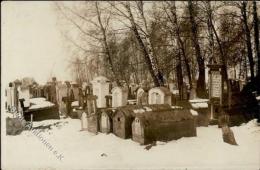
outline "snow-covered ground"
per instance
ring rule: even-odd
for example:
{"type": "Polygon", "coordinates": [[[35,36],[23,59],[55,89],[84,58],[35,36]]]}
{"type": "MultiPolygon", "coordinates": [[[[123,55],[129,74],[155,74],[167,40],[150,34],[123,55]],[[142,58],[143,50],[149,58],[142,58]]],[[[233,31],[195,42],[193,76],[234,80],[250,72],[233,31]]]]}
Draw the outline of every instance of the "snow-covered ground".
{"type": "Polygon", "coordinates": [[[54,106],[54,104],[48,101],[46,101],[46,98],[32,98],[28,100],[30,101],[29,102],[32,104],[29,109],[37,109],[41,108],[50,107],[54,106]]]}
{"type": "Polygon", "coordinates": [[[237,142],[238,146],[229,145],[222,141],[222,132],[217,126],[201,127],[197,127],[197,137],[183,138],[165,143],[159,142],[149,150],[130,139],[124,140],[111,134],[105,134],[99,133],[97,136],[86,131],[80,131],[80,120],[67,118],[59,120],[48,120],[40,122],[34,122],[33,127],[53,125],[38,134],[26,130],[17,136],[2,136],[2,169],[60,169],[64,170],[81,169],[189,169],[196,169],[200,170],[207,169],[236,169],[247,170],[251,169],[258,170],[260,167],[260,126],[256,126],[255,120],[241,126],[232,128],[237,142]],[[41,139],[44,139],[52,148],[52,150],[42,143],[41,139]]]}

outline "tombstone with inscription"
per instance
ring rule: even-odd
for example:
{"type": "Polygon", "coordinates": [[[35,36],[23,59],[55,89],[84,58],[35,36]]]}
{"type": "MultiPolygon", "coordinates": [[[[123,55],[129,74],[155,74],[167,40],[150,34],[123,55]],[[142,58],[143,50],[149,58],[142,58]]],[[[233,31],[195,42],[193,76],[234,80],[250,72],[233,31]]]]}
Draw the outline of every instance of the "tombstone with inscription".
{"type": "Polygon", "coordinates": [[[104,108],[106,109],[102,109],[100,113],[101,113],[100,116],[100,123],[99,121],[100,128],[100,132],[104,133],[108,133],[112,132],[113,126],[112,122],[113,110],[110,108],[104,108]]]}
{"type": "Polygon", "coordinates": [[[147,105],[148,103],[148,94],[147,89],[139,88],[137,91],[137,105],[147,105]]]}
{"type": "Polygon", "coordinates": [[[114,87],[112,90],[112,107],[116,107],[123,106],[127,105],[128,89],[124,87],[114,87]]]}
{"type": "Polygon", "coordinates": [[[92,82],[91,82],[93,86],[93,95],[96,95],[97,97],[97,107],[100,108],[105,108],[106,106],[106,100],[105,96],[109,94],[109,86],[110,82],[106,77],[100,76],[95,78],[94,78],[92,82]]]}
{"type": "Polygon", "coordinates": [[[221,107],[223,104],[223,75],[223,65],[217,64],[210,64],[208,65],[209,69],[209,91],[209,101],[210,115],[210,120],[218,118],[221,112],[221,107]]]}
{"type": "Polygon", "coordinates": [[[98,119],[99,117],[97,113],[97,96],[93,95],[88,95],[87,98],[87,121],[88,131],[93,133],[97,133],[98,131],[98,123],[99,119],[98,119]]]}
{"type": "Polygon", "coordinates": [[[171,105],[172,103],[171,98],[172,100],[171,96],[172,94],[168,88],[164,87],[157,87],[150,89],[148,93],[148,103],[151,104],[167,104],[171,105]]]}

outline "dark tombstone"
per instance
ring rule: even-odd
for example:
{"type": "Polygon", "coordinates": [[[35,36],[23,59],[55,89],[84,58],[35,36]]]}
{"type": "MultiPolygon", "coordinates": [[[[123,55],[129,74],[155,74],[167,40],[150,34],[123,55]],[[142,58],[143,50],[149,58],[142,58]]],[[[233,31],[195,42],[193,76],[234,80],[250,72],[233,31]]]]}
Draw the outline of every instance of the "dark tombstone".
{"type": "Polygon", "coordinates": [[[237,145],[233,132],[227,125],[223,126],[222,125],[222,129],[223,141],[229,144],[233,145],[237,145]]]}
{"type": "Polygon", "coordinates": [[[107,95],[105,96],[106,100],[106,106],[107,108],[112,107],[112,95],[107,95]]]}

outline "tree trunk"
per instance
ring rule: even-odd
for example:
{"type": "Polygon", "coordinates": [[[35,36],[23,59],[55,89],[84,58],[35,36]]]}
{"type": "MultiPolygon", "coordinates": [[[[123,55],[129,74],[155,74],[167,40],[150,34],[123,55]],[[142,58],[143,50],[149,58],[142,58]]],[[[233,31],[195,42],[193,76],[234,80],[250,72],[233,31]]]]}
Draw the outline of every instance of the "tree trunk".
{"type": "MultiPolygon", "coordinates": [[[[230,82],[228,81],[227,66],[227,61],[223,51],[223,49],[221,41],[218,35],[212,20],[213,20],[212,15],[212,11],[210,2],[209,1],[205,3],[207,3],[207,7],[208,23],[210,28],[216,38],[220,53],[220,57],[221,57],[220,59],[221,63],[223,66],[223,78],[227,85],[227,91],[229,97],[230,95],[230,82]]],[[[228,105],[229,109],[231,105],[230,101],[229,100],[228,105]]],[[[213,41],[212,43],[214,43],[214,39],[213,41]]],[[[211,44],[213,45],[215,44],[211,44]]]]}
{"type": "Polygon", "coordinates": [[[254,32],[255,48],[255,53],[258,61],[257,74],[259,77],[260,75],[260,54],[259,39],[259,33],[258,20],[257,11],[256,0],[254,0],[253,3],[253,12],[254,28],[254,32]]]}
{"type": "Polygon", "coordinates": [[[242,14],[244,26],[244,28],[246,36],[247,53],[250,67],[251,79],[252,81],[254,77],[254,63],[252,51],[251,39],[250,32],[247,21],[247,15],[246,10],[247,4],[244,0],[242,3],[241,14],[242,12],[242,14]]]}
{"type": "Polygon", "coordinates": [[[151,48],[147,48],[144,43],[137,29],[136,23],[135,23],[130,7],[130,5],[128,4],[125,6],[127,11],[129,15],[130,23],[131,21],[132,31],[133,31],[138,42],[144,55],[144,58],[148,66],[149,70],[154,82],[155,86],[162,86],[164,85],[162,73],[159,70],[155,59],[153,55],[152,54],[152,50],[151,48]]]}
{"type": "Polygon", "coordinates": [[[178,57],[178,63],[176,68],[176,72],[177,76],[176,74],[177,77],[178,85],[180,100],[184,99],[183,98],[183,89],[182,91],[183,87],[183,79],[182,68],[181,55],[179,52],[178,57]]]}
{"type": "Polygon", "coordinates": [[[189,82],[190,90],[192,87],[192,82],[190,66],[188,60],[185,49],[184,44],[181,38],[180,33],[180,29],[177,16],[175,2],[173,2],[171,9],[171,14],[172,14],[174,19],[173,20],[173,24],[174,24],[176,28],[175,32],[176,31],[177,38],[178,42],[178,46],[181,50],[184,60],[185,65],[187,72],[189,82]]]}
{"type": "Polygon", "coordinates": [[[101,16],[99,15],[101,15],[98,7],[98,2],[95,3],[97,15],[98,16],[98,20],[102,34],[103,38],[103,44],[105,52],[108,58],[108,61],[110,65],[110,68],[112,72],[115,79],[117,85],[119,86],[121,85],[115,70],[114,67],[112,57],[112,55],[109,48],[107,41],[107,37],[106,32],[101,20],[101,16]]]}
{"type": "Polygon", "coordinates": [[[205,69],[204,58],[202,57],[199,43],[197,35],[198,34],[197,27],[194,17],[193,5],[191,1],[191,0],[188,1],[188,6],[190,17],[189,17],[191,25],[192,39],[196,54],[196,57],[199,69],[199,76],[197,82],[197,87],[196,92],[197,90],[197,96],[201,98],[205,97],[206,95],[205,77],[205,69]]]}

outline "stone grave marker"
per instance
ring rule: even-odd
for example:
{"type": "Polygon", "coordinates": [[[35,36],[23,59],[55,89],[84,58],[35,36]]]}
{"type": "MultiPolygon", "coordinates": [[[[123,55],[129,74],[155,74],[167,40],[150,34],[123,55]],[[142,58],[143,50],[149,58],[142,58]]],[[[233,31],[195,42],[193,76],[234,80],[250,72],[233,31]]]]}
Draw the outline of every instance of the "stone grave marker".
{"type": "Polygon", "coordinates": [[[112,90],[112,107],[116,107],[123,106],[127,105],[128,92],[127,88],[121,87],[114,87],[112,90]]]}
{"type": "Polygon", "coordinates": [[[93,95],[96,95],[97,97],[97,107],[100,108],[105,108],[106,106],[106,100],[105,96],[109,94],[109,86],[110,82],[106,77],[100,76],[95,78],[94,78],[92,82],[91,82],[93,86],[93,95]]]}

